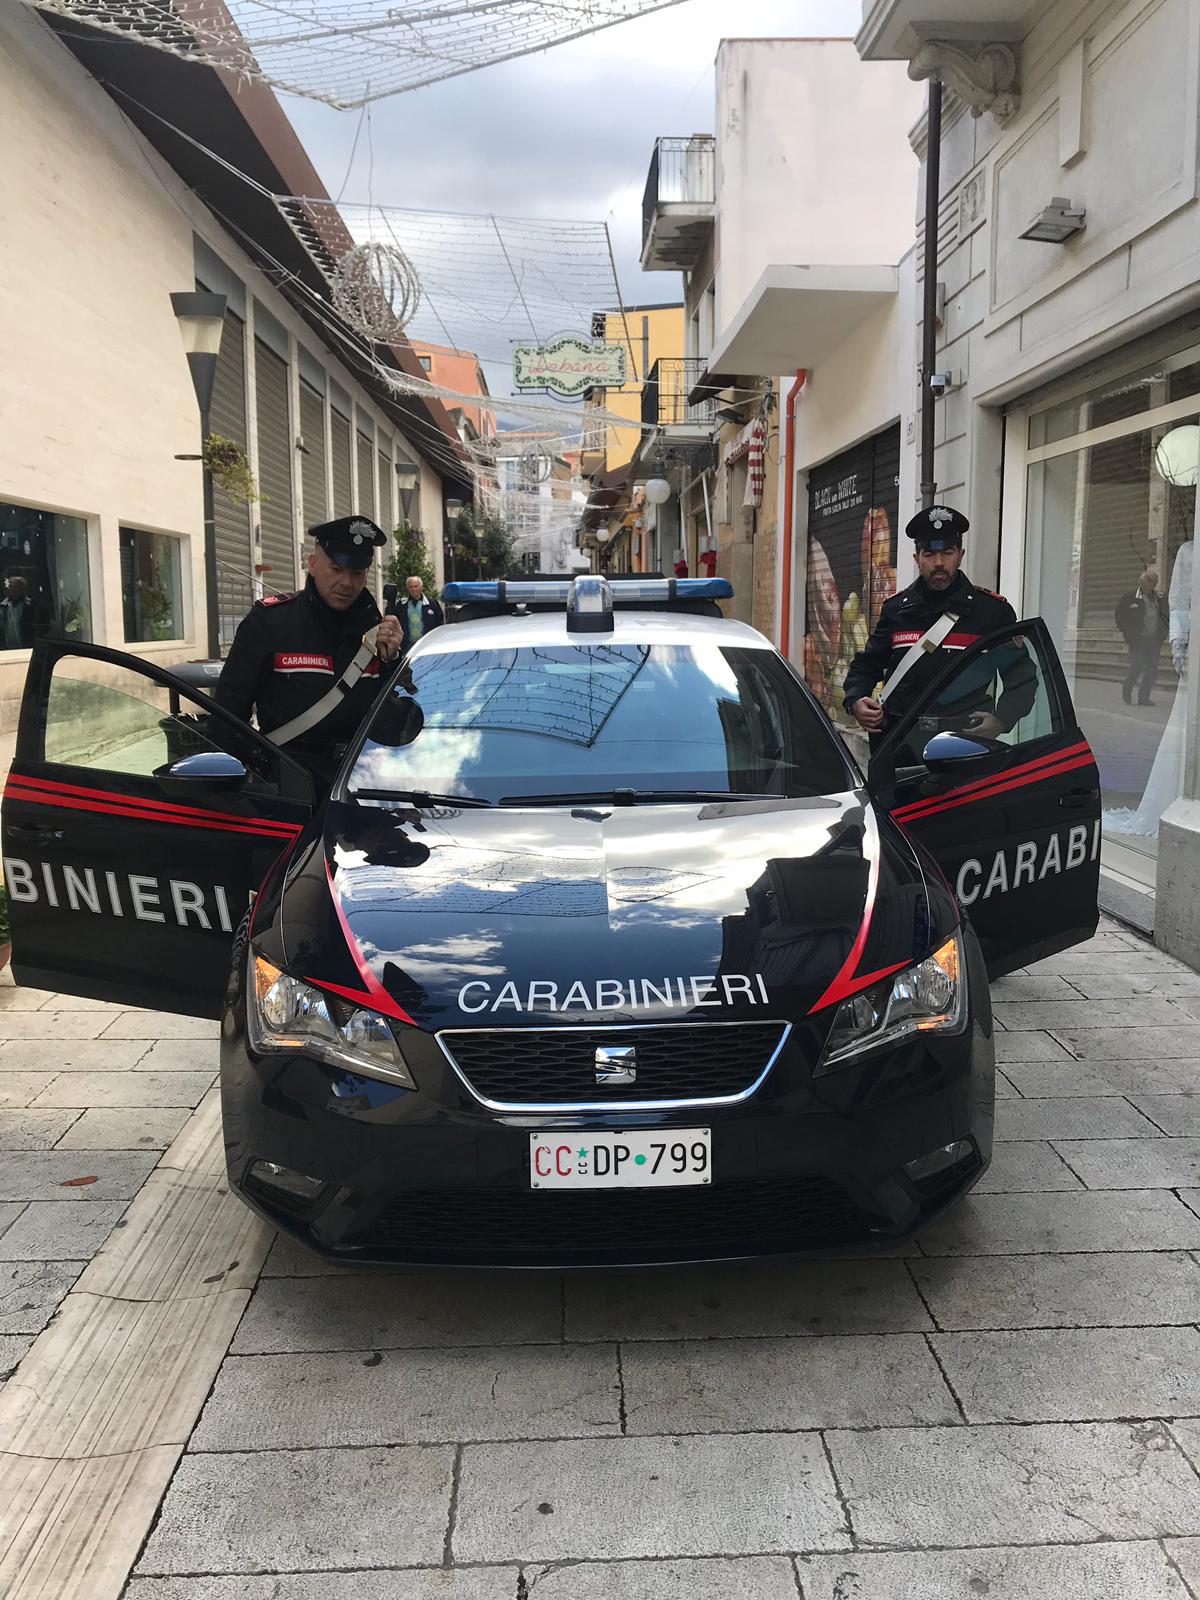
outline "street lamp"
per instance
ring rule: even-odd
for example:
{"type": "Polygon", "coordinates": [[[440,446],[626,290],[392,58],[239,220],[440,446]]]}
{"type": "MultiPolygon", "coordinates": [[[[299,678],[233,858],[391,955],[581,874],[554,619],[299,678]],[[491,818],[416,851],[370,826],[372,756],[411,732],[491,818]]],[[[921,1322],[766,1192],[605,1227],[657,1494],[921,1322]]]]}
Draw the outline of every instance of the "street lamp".
{"type": "Polygon", "coordinates": [[[665,468],[660,458],[655,465],[652,476],[645,484],[644,489],[646,501],[650,504],[656,506],[664,505],[671,497],[672,492],[670,484],[665,475],[665,468]]]}
{"type": "Polygon", "coordinates": [[[450,498],[445,501],[445,514],[449,532],[449,544],[452,582],[455,575],[455,555],[457,524],[457,520],[463,508],[463,503],[456,498],[450,498]]]}
{"type": "MultiPolygon", "coordinates": [[[[178,292],[170,296],[173,311],[178,321],[201,418],[202,462],[210,430],[209,418],[226,304],[226,295],[206,292],[178,292]]],[[[210,659],[220,656],[220,640],[213,482],[211,471],[203,465],[203,512],[206,597],[207,647],[210,659]]]]}
{"type": "Polygon", "coordinates": [[[419,471],[416,465],[408,462],[396,462],[395,470],[405,525],[410,525],[412,502],[419,478],[419,471]]]}

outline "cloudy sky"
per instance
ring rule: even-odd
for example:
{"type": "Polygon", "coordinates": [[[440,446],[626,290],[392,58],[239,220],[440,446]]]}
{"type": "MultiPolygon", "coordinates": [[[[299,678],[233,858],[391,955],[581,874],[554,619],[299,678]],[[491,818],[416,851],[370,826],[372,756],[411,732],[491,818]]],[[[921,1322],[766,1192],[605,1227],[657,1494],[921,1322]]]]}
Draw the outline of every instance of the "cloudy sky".
{"type": "Polygon", "coordinates": [[[655,138],[713,131],[713,61],[722,36],[852,36],[861,20],[861,0],[687,0],[681,4],[528,59],[504,64],[373,104],[365,117],[289,96],[284,104],[330,193],[347,201],[446,211],[609,221],[626,303],[669,301],[681,292],[677,277],[639,272],[641,197],[655,138]]]}

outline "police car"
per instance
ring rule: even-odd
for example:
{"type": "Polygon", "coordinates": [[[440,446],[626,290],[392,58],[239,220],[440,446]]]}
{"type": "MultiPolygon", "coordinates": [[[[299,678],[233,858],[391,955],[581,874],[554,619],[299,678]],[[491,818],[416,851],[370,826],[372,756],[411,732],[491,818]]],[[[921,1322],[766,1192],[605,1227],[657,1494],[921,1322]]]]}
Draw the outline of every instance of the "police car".
{"type": "Polygon", "coordinates": [[[907,1235],[969,1190],[991,1158],[994,1066],[988,978],[1089,937],[1097,922],[1099,777],[1043,622],[1027,620],[964,649],[889,732],[865,780],[801,679],[759,632],[719,615],[723,580],[620,582],[585,576],[568,583],[452,584],[460,620],[423,638],[381,694],[325,800],[287,754],[149,661],[58,638],[35,645],[2,817],[17,982],[222,1020],[221,1087],[230,1183],[251,1207],[316,1249],[344,1261],[526,1266],[662,1262],[882,1243],[907,1235]],[[1023,719],[998,741],[945,729],[945,712],[1017,662],[1035,681],[1023,719]]]}

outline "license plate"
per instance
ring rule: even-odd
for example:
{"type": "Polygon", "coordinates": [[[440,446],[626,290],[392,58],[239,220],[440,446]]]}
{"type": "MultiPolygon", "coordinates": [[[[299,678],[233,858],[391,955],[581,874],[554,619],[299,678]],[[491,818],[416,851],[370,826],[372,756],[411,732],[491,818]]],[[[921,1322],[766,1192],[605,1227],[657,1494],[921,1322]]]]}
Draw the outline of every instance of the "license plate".
{"type": "Polygon", "coordinates": [[[534,1189],[599,1189],[697,1186],[711,1183],[711,1132],[710,1128],[619,1133],[567,1131],[530,1135],[531,1185],[534,1189]]]}

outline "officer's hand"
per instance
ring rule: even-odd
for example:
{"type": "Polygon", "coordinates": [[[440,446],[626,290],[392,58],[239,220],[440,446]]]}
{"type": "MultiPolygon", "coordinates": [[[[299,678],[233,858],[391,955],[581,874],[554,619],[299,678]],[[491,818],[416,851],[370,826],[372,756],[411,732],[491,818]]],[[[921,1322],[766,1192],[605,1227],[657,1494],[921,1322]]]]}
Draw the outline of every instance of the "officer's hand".
{"type": "Polygon", "coordinates": [[[1172,661],[1174,668],[1181,676],[1185,674],[1187,669],[1187,662],[1188,648],[1187,644],[1181,641],[1176,641],[1172,647],[1172,661]]]}
{"type": "Polygon", "coordinates": [[[977,712],[968,718],[963,731],[982,739],[997,740],[1004,733],[1008,731],[1003,723],[991,713],[977,712]]]}
{"type": "Polygon", "coordinates": [[[401,650],[403,634],[400,622],[396,617],[388,616],[382,619],[378,627],[376,642],[377,652],[383,660],[393,660],[401,650]]]}
{"type": "Polygon", "coordinates": [[[865,696],[857,699],[849,707],[851,714],[863,729],[869,732],[877,732],[881,729],[884,713],[883,706],[873,697],[865,696]]]}

